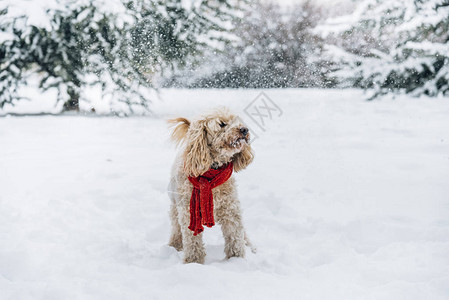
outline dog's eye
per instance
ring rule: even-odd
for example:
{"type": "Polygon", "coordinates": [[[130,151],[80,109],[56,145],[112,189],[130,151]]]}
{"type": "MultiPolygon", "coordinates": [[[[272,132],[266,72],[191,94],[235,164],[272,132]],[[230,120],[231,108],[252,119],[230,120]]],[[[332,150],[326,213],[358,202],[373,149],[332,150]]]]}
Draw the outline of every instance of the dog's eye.
{"type": "Polygon", "coordinates": [[[222,122],[218,125],[222,128],[225,127],[227,124],[225,122],[221,121],[222,122]]]}

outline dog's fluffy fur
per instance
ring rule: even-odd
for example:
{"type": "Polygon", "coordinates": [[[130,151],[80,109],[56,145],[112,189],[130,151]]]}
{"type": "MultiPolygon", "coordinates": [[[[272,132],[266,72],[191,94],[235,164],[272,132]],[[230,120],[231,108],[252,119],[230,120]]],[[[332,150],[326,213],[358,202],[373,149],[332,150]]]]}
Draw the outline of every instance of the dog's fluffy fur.
{"type": "MultiPolygon", "coordinates": [[[[239,118],[232,114],[224,107],[190,121],[184,118],[171,119],[167,121],[174,126],[171,137],[175,142],[182,145],[182,149],[176,159],[172,169],[172,178],[169,189],[169,195],[171,200],[170,215],[172,227],[169,244],[179,251],[184,249],[184,263],[204,263],[206,254],[202,238],[202,233],[194,236],[192,231],[188,228],[190,221],[190,201],[193,187],[187,176],[199,176],[212,168],[217,168],[232,161],[236,172],[243,170],[250,164],[253,159],[254,155],[249,143],[249,133],[245,135],[245,129],[239,118]]],[[[240,205],[237,195],[235,179],[231,176],[226,182],[213,189],[214,215],[216,223],[220,224],[225,240],[225,250],[226,258],[245,256],[245,245],[250,246],[254,253],[255,249],[250,243],[243,226],[240,205]]]]}

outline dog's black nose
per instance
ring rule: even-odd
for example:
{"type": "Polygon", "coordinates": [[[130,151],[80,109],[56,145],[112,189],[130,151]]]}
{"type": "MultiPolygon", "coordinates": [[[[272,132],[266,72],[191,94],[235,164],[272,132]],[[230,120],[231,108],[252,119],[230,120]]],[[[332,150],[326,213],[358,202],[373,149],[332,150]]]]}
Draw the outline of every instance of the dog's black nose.
{"type": "Polygon", "coordinates": [[[249,130],[247,129],[249,128],[243,127],[240,128],[240,133],[244,136],[246,136],[247,135],[249,130]]]}

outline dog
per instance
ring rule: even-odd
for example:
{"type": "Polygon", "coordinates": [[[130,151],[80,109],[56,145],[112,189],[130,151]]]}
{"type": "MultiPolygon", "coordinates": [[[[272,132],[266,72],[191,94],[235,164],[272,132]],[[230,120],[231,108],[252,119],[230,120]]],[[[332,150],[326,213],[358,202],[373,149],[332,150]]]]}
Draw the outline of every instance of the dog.
{"type": "Polygon", "coordinates": [[[169,185],[171,232],[169,244],[178,251],[184,250],[184,263],[204,263],[206,254],[205,248],[202,239],[202,225],[213,226],[215,221],[220,223],[225,242],[224,251],[227,259],[234,257],[245,257],[245,246],[249,246],[255,254],[256,250],[249,240],[243,225],[240,203],[238,199],[235,180],[232,175],[232,171],[238,172],[244,169],[253,161],[254,153],[250,145],[250,133],[248,128],[244,126],[238,117],[234,115],[226,108],[219,108],[189,121],[185,118],[178,118],[167,120],[172,128],[171,139],[182,147],[177,156],[172,168],[172,179],[169,185]],[[218,177],[222,177],[219,185],[215,186],[218,177]],[[211,180],[215,173],[221,174],[211,180]],[[207,204],[208,200],[210,205],[208,212],[207,204]]]}

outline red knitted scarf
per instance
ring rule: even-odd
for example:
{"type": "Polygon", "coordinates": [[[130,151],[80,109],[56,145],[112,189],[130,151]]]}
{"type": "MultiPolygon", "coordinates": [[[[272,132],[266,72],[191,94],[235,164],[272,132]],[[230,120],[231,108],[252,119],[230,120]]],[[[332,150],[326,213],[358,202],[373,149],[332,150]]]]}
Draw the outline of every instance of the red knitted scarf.
{"type": "Polygon", "coordinates": [[[214,226],[213,196],[212,189],[222,184],[228,180],[232,174],[233,170],[233,164],[231,162],[217,169],[210,169],[203,174],[197,177],[188,177],[189,181],[193,184],[193,189],[190,204],[190,224],[188,228],[193,231],[194,236],[200,233],[204,230],[203,225],[210,227],[214,226]]]}

